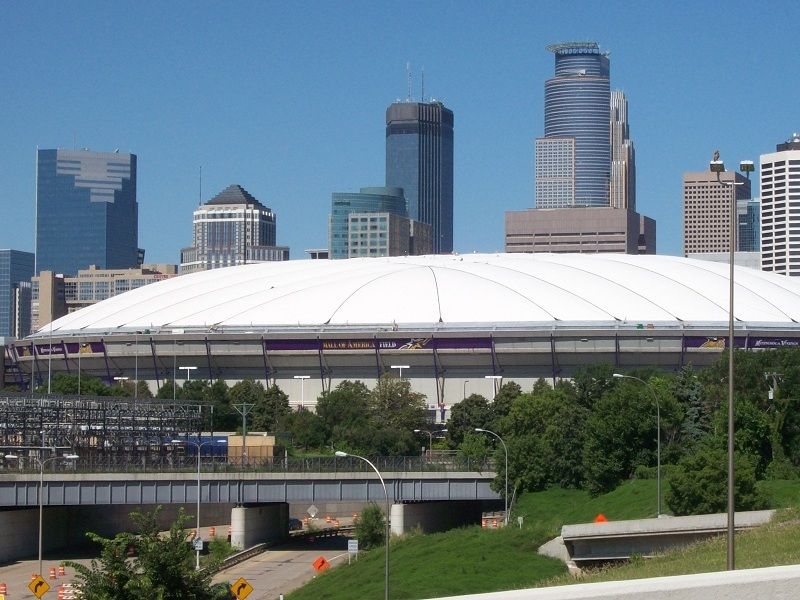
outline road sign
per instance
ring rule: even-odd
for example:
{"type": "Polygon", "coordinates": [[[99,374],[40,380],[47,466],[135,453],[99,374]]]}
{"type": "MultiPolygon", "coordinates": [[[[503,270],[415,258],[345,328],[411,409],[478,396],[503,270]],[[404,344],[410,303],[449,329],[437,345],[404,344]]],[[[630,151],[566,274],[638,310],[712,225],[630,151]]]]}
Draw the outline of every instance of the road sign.
{"type": "Polygon", "coordinates": [[[322,572],[330,567],[330,564],[322,555],[313,561],[312,565],[314,569],[318,572],[322,572]]]}
{"type": "Polygon", "coordinates": [[[356,539],[349,539],[348,542],[348,552],[351,553],[357,553],[358,551],[358,540],[356,539]]]}
{"type": "Polygon", "coordinates": [[[245,600],[250,594],[254,589],[248,581],[241,576],[238,580],[231,585],[231,592],[236,596],[238,600],[245,600]]]}
{"type": "Polygon", "coordinates": [[[44,594],[50,590],[50,586],[39,574],[33,580],[29,582],[28,587],[35,596],[40,599],[44,594]]]}
{"type": "Polygon", "coordinates": [[[315,518],[318,512],[318,508],[314,505],[312,504],[307,510],[307,512],[311,518],[315,518]]]}
{"type": "Polygon", "coordinates": [[[202,538],[198,537],[195,537],[193,541],[193,546],[194,550],[198,551],[202,551],[203,549],[203,542],[202,538]]]}

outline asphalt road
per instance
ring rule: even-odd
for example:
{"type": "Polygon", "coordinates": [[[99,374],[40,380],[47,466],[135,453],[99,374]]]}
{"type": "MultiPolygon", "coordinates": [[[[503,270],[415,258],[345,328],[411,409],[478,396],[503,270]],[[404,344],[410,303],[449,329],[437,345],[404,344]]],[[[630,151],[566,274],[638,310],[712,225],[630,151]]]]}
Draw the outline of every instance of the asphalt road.
{"type": "Polygon", "coordinates": [[[214,582],[227,581],[233,583],[242,576],[253,586],[254,591],[248,596],[248,600],[277,600],[281,594],[286,594],[304,584],[316,575],[312,562],[321,555],[333,564],[347,560],[347,537],[341,536],[334,538],[322,538],[312,543],[304,540],[299,540],[275,547],[251,559],[224,571],[214,577],[214,582]]]}

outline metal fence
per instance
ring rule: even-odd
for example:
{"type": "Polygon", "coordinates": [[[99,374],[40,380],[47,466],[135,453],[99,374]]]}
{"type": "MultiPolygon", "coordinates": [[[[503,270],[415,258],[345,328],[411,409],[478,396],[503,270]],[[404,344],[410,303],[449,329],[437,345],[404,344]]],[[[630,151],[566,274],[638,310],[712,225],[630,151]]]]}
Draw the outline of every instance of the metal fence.
{"type": "MultiPolygon", "coordinates": [[[[331,473],[374,472],[364,461],[351,457],[307,457],[252,458],[245,461],[232,462],[224,457],[201,457],[200,467],[201,473],[331,473]]],[[[47,462],[44,473],[197,473],[197,457],[182,455],[150,455],[135,459],[124,456],[109,456],[83,457],[73,461],[65,459],[47,462]]],[[[488,459],[480,460],[449,455],[436,456],[369,457],[380,472],[495,472],[494,462],[488,459]]],[[[21,456],[12,461],[8,460],[0,465],[0,473],[40,473],[39,463],[35,458],[21,456]]]]}

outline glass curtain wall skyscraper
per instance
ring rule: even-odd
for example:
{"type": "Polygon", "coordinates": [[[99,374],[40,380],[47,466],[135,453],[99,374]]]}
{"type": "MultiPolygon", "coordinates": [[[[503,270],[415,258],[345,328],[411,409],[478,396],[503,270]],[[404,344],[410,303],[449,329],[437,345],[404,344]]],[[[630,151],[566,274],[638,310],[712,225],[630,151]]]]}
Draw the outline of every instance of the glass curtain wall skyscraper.
{"type": "Polygon", "coordinates": [[[130,268],[139,265],[141,253],[138,248],[138,209],[136,189],[137,157],[133,154],[114,152],[110,153],[79,150],[48,149],[37,151],[36,224],[36,272],[47,271],[74,275],[80,269],[95,265],[99,268],[130,268]]]}
{"type": "Polygon", "coordinates": [[[608,55],[600,51],[597,42],[570,42],[546,47],[555,54],[555,76],[545,82],[545,114],[544,137],[536,140],[536,207],[543,208],[609,206],[609,192],[611,167],[610,112],[610,65],[608,55]]]}
{"type": "Polygon", "coordinates": [[[428,224],[432,227],[433,253],[450,253],[453,249],[453,143],[454,121],[453,112],[437,101],[425,102],[414,102],[409,101],[391,103],[386,112],[386,186],[402,188],[408,203],[408,218],[428,224]]]}
{"type": "MultiPolygon", "coordinates": [[[[332,193],[332,209],[329,225],[329,247],[331,259],[344,259],[350,257],[350,215],[356,213],[387,213],[407,218],[407,204],[402,189],[389,187],[366,187],[357,192],[332,193]]],[[[364,236],[372,235],[377,239],[388,239],[388,232],[385,226],[382,231],[376,220],[373,224],[374,230],[370,232],[365,231],[364,236]]]]}
{"type": "Polygon", "coordinates": [[[27,336],[30,330],[30,299],[31,279],[34,274],[34,255],[28,252],[6,249],[1,249],[0,254],[0,337],[10,337],[17,338],[27,336]]]}

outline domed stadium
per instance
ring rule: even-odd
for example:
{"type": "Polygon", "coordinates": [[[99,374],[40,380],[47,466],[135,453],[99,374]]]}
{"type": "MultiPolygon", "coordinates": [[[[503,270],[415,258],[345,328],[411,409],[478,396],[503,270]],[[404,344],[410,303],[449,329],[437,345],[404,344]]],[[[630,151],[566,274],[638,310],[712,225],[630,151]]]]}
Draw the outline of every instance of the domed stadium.
{"type": "MultiPolygon", "coordinates": [[[[725,346],[728,323],[728,265],[669,256],[604,254],[471,254],[249,264],[177,277],[127,292],[59,319],[13,347],[21,366],[41,381],[43,370],[81,371],[110,380],[122,376],[149,380],[155,388],[165,380],[189,374],[180,367],[192,367],[192,378],[236,380],[251,378],[277,384],[290,395],[292,405],[311,404],[318,394],[345,379],[360,379],[369,384],[388,371],[409,379],[413,388],[427,395],[430,406],[446,407],[474,392],[489,397],[502,381],[513,380],[528,389],[537,379],[569,377],[582,365],[605,362],[624,370],[648,364],[672,371],[690,363],[700,367],[714,361],[725,346]]],[[[745,268],[735,268],[736,346],[754,349],[800,343],[800,283],[790,278],[745,268]]]]}

